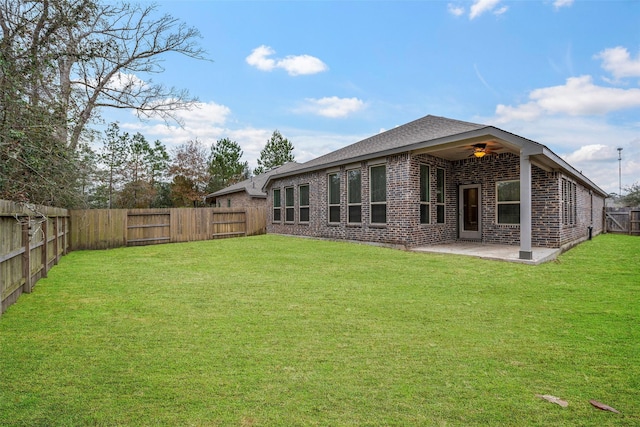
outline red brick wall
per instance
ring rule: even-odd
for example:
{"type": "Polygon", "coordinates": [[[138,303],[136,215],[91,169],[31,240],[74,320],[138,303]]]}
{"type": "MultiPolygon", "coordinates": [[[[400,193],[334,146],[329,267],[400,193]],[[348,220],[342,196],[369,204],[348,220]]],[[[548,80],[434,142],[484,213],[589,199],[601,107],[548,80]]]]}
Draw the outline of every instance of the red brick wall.
{"type": "MultiPolygon", "coordinates": [[[[267,232],[272,233],[297,235],[371,242],[412,247],[431,244],[456,241],[458,234],[458,187],[465,184],[480,184],[482,201],[482,242],[489,243],[519,245],[520,225],[497,225],[496,210],[496,183],[505,180],[519,180],[519,157],[511,154],[504,154],[451,162],[427,154],[411,156],[407,153],[387,157],[383,162],[386,166],[387,184],[387,221],[386,225],[370,224],[369,185],[369,167],[381,162],[364,162],[329,170],[323,170],[275,180],[270,183],[266,202],[268,209],[267,232]],[[362,224],[347,224],[346,171],[355,167],[361,169],[362,207],[362,224]],[[341,219],[339,224],[328,224],[328,213],[327,176],[331,172],[339,172],[341,179],[341,219]],[[420,163],[430,166],[431,224],[420,224],[419,207],[419,187],[420,163]],[[445,202],[445,224],[436,224],[436,168],[444,168],[446,177],[445,202]],[[300,223],[298,209],[298,188],[299,184],[308,184],[310,196],[310,223],[300,223]],[[295,221],[291,224],[285,224],[285,189],[289,186],[294,186],[295,210],[295,221]],[[273,188],[281,188],[282,222],[273,222],[273,188]]],[[[602,220],[604,200],[577,184],[577,223],[569,227],[561,224],[561,173],[548,171],[532,166],[532,240],[533,246],[558,247],[584,237],[593,215],[594,235],[602,231],[602,220]]]]}
{"type": "Polygon", "coordinates": [[[246,192],[242,191],[242,192],[233,193],[216,198],[216,207],[246,208],[260,207],[264,206],[266,202],[265,198],[250,197],[246,192]]]}

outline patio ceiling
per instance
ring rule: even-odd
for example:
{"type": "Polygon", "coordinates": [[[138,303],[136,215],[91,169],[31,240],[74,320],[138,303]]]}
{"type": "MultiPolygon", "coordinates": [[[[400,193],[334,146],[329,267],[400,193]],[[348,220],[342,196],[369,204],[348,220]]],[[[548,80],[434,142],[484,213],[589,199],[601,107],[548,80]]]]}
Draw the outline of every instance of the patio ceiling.
{"type": "Polygon", "coordinates": [[[415,154],[428,154],[451,161],[458,161],[474,157],[474,148],[480,144],[484,144],[487,156],[505,153],[511,153],[516,155],[520,155],[520,148],[513,144],[496,138],[491,138],[482,137],[475,138],[427,147],[412,151],[415,154]]]}

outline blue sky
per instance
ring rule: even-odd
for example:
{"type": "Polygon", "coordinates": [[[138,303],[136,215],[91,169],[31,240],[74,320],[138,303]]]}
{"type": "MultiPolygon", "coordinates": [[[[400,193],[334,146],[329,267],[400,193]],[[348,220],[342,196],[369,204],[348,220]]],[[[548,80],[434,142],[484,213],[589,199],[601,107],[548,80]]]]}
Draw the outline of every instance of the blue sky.
{"type": "Polygon", "coordinates": [[[296,161],[303,162],[383,131],[430,114],[495,126],[544,144],[607,191],[618,193],[618,147],[622,147],[622,187],[640,182],[640,1],[586,1],[574,0],[511,1],[491,0],[461,1],[162,1],[157,2],[159,12],[167,13],[200,30],[201,44],[212,61],[199,61],[175,55],[166,57],[163,74],[151,76],[153,80],[187,90],[200,99],[199,108],[182,114],[184,128],[154,120],[138,121],[133,115],[103,111],[103,117],[109,121],[118,120],[124,130],[141,132],[150,140],[160,139],[169,149],[196,138],[207,146],[225,136],[239,143],[250,166],[255,167],[259,153],[276,128],[294,144],[296,161]]]}

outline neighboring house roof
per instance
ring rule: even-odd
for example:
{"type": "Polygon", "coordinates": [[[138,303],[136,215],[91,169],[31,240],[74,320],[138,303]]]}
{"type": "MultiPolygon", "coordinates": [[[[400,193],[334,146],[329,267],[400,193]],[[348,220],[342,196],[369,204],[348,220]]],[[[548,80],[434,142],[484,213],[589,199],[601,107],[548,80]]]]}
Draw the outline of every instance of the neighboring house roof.
{"type": "Polygon", "coordinates": [[[215,198],[234,193],[245,192],[251,197],[258,198],[266,198],[266,194],[263,190],[263,187],[270,176],[276,173],[284,173],[299,166],[296,162],[290,162],[274,168],[264,173],[247,179],[209,194],[205,197],[205,201],[208,199],[215,198]]]}
{"type": "Polygon", "coordinates": [[[523,153],[528,156],[535,165],[545,170],[562,170],[567,174],[580,181],[588,187],[606,197],[606,193],[592,182],[545,146],[536,142],[505,131],[495,127],[429,115],[381,133],[301,164],[296,164],[287,170],[279,170],[268,176],[264,182],[265,188],[272,179],[359,162],[406,152],[427,153],[450,160],[458,160],[468,157],[469,149],[476,143],[492,140],[494,153],[508,152],[519,155],[523,153]]]}

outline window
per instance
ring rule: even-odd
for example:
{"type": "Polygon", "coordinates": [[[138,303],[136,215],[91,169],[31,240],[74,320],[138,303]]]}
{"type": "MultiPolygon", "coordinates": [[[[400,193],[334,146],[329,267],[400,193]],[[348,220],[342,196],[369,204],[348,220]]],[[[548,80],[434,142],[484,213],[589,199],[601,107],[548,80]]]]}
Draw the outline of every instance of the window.
{"type": "Polygon", "coordinates": [[[294,222],[294,187],[286,187],[285,190],[285,222],[294,222]]]}
{"type": "Polygon", "coordinates": [[[386,223],[386,165],[381,165],[379,166],[372,166],[370,169],[370,190],[371,212],[371,223],[386,223]]]}
{"type": "Polygon", "coordinates": [[[340,223],[340,177],[338,173],[333,173],[328,175],[328,187],[329,221],[331,223],[340,223]]]}
{"type": "Polygon", "coordinates": [[[227,207],[231,207],[231,199],[227,199],[227,207]]]}
{"type": "Polygon", "coordinates": [[[308,184],[304,185],[299,185],[299,222],[309,222],[309,185],[308,184]]]}
{"type": "Polygon", "coordinates": [[[276,222],[280,222],[281,220],[281,190],[279,189],[274,189],[273,192],[273,221],[276,222]]]}
{"type": "Polygon", "coordinates": [[[436,171],[436,221],[438,223],[445,223],[445,170],[441,168],[437,168],[436,171]]]}
{"type": "Polygon", "coordinates": [[[358,169],[347,171],[347,196],[348,218],[348,223],[361,223],[361,171],[358,169]]]}
{"type": "Polygon", "coordinates": [[[516,180],[514,181],[505,181],[496,183],[497,207],[497,224],[520,224],[520,181],[516,180]]]}
{"type": "Polygon", "coordinates": [[[429,176],[430,170],[429,166],[425,165],[420,165],[420,224],[430,224],[430,178],[429,176]]]}
{"type": "Polygon", "coordinates": [[[562,207],[563,225],[575,225],[576,223],[577,210],[576,203],[576,184],[568,180],[563,178],[562,181],[562,207]]]}

